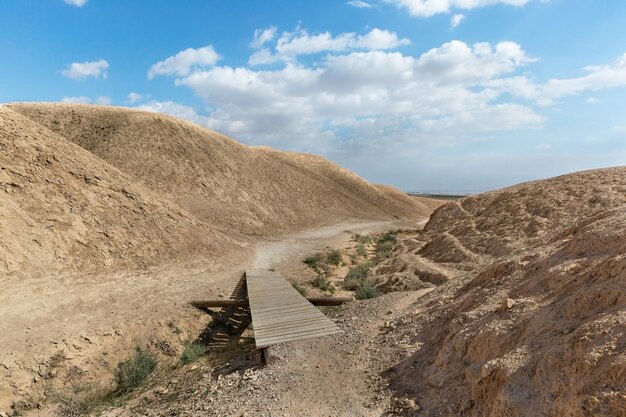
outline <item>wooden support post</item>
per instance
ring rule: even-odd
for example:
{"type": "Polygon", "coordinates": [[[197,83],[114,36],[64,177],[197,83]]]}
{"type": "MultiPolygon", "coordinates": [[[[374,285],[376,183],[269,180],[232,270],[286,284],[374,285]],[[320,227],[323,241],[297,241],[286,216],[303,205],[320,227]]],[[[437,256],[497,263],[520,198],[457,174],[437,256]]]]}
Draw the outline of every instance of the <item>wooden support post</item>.
{"type": "Polygon", "coordinates": [[[260,349],[261,357],[261,361],[263,366],[267,366],[271,364],[275,359],[275,357],[272,352],[272,351],[269,346],[268,347],[262,348],[260,349]]]}

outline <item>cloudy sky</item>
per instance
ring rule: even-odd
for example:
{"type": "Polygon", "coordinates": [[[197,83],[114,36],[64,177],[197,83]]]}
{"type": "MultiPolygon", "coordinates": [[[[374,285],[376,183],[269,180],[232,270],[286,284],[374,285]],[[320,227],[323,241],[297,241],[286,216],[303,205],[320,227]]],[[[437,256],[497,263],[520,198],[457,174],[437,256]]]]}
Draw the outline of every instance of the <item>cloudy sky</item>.
{"type": "Polygon", "coordinates": [[[224,133],[248,144],[321,154],[374,182],[389,183],[408,191],[475,192],[583,169],[626,164],[626,2],[622,0],[451,0],[286,1],[34,0],[1,0],[0,5],[0,102],[25,101],[58,101],[118,105],[172,114],[224,133]]]}

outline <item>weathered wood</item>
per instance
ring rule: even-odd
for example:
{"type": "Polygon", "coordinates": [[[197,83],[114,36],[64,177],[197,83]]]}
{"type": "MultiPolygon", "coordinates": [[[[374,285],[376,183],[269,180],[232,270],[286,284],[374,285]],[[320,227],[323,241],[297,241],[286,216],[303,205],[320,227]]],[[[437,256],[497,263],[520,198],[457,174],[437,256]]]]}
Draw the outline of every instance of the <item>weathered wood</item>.
{"type": "MultiPolygon", "coordinates": [[[[240,307],[249,307],[249,299],[242,300],[224,299],[216,299],[212,300],[197,300],[190,303],[197,308],[217,308],[240,307]]],[[[314,306],[337,306],[353,301],[353,298],[347,297],[309,297],[305,299],[314,306]]]]}
{"type": "Polygon", "coordinates": [[[309,302],[284,279],[277,273],[270,271],[250,271],[246,273],[247,279],[248,297],[255,335],[256,348],[264,348],[276,343],[288,342],[313,337],[329,335],[342,332],[337,326],[309,302]]]}
{"type": "Polygon", "coordinates": [[[223,310],[219,316],[203,337],[203,340],[209,348],[221,348],[229,345],[239,339],[251,322],[251,317],[247,300],[247,292],[246,277],[245,272],[239,281],[230,297],[230,301],[237,301],[234,305],[223,307],[223,310]]]}
{"type": "Polygon", "coordinates": [[[247,299],[242,300],[226,299],[216,299],[212,300],[197,300],[191,301],[191,305],[197,308],[217,308],[240,307],[248,307],[249,303],[247,299]]]}
{"type": "Polygon", "coordinates": [[[269,365],[276,360],[276,357],[274,353],[270,347],[260,348],[261,359],[262,365],[267,366],[269,365]]]}

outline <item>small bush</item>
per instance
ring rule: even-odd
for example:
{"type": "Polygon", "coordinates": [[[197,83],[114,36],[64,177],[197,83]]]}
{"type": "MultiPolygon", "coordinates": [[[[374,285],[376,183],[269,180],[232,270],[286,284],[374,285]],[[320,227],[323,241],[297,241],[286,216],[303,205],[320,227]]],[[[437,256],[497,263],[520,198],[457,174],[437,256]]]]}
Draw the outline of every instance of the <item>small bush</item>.
{"type": "Polygon", "coordinates": [[[373,263],[368,261],[357,265],[354,267],[350,268],[345,278],[364,280],[368,272],[374,265],[373,263]]]}
{"type": "Polygon", "coordinates": [[[156,368],[157,362],[156,358],[148,351],[142,349],[141,347],[137,346],[132,357],[124,361],[119,363],[114,373],[118,393],[126,393],[131,391],[141,384],[156,368]]]}
{"type": "Polygon", "coordinates": [[[377,241],[376,242],[377,246],[380,245],[385,242],[393,242],[394,246],[397,240],[397,231],[390,231],[378,237],[377,241]]]}
{"type": "Polygon", "coordinates": [[[353,237],[354,241],[364,244],[370,244],[373,242],[373,238],[371,236],[367,235],[361,235],[357,233],[353,237]]]}
{"type": "Polygon", "coordinates": [[[187,345],[184,350],[179,360],[181,364],[185,365],[194,362],[204,355],[206,351],[206,347],[199,343],[192,343],[187,345]]]}
{"type": "Polygon", "coordinates": [[[305,258],[304,263],[311,267],[312,268],[316,268],[318,264],[321,260],[323,256],[319,253],[315,253],[317,254],[305,258]]]}
{"type": "Polygon", "coordinates": [[[337,266],[341,263],[342,259],[342,255],[340,251],[338,250],[333,250],[327,255],[326,260],[329,264],[337,266]]]}
{"type": "Polygon", "coordinates": [[[387,240],[385,240],[377,245],[376,248],[376,259],[379,261],[383,260],[391,256],[393,249],[395,245],[395,241],[387,240]]]}
{"type": "Polygon", "coordinates": [[[397,231],[390,231],[380,236],[379,236],[376,242],[376,254],[375,252],[376,260],[379,262],[391,256],[394,247],[397,242],[397,231]]]}
{"type": "Polygon", "coordinates": [[[307,292],[307,288],[298,284],[299,283],[292,283],[292,287],[298,291],[302,296],[306,296],[307,292]]]}
{"type": "Polygon", "coordinates": [[[374,298],[379,296],[380,294],[377,288],[368,283],[364,283],[357,288],[355,296],[357,300],[362,300],[374,298]]]}
{"type": "Polygon", "coordinates": [[[362,281],[357,279],[345,278],[344,277],[344,281],[343,285],[346,290],[353,291],[357,289],[361,284],[362,286],[362,281]]]}
{"type": "Polygon", "coordinates": [[[335,289],[330,282],[326,276],[321,274],[318,274],[318,275],[313,282],[313,285],[321,290],[330,292],[331,294],[335,292],[335,289]]]}
{"type": "Polygon", "coordinates": [[[363,284],[367,275],[368,271],[372,268],[373,264],[372,262],[364,262],[364,263],[357,265],[354,267],[350,268],[344,280],[344,287],[348,290],[355,290],[363,284]]]}
{"type": "Polygon", "coordinates": [[[364,245],[362,243],[358,243],[356,247],[356,254],[363,257],[367,256],[367,252],[364,245]]]}
{"type": "Polygon", "coordinates": [[[56,412],[56,416],[61,417],[80,417],[90,414],[96,410],[101,408],[114,402],[115,398],[115,392],[109,387],[94,384],[92,385],[72,385],[72,389],[70,395],[59,395],[57,398],[61,404],[56,412]]]}
{"type": "Polygon", "coordinates": [[[115,399],[115,392],[110,387],[96,384],[72,384],[69,394],[58,395],[57,399],[61,403],[56,411],[55,416],[60,417],[78,417],[88,415],[101,408],[114,403],[115,399]]]}

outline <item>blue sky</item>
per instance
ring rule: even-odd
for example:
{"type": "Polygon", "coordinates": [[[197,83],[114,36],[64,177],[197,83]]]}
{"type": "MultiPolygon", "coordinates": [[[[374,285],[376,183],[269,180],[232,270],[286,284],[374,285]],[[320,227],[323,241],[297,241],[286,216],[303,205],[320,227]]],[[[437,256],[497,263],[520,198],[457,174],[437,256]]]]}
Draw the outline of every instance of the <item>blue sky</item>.
{"type": "Polygon", "coordinates": [[[626,164],[626,2],[619,0],[382,0],[360,1],[259,1],[1,0],[0,5],[0,102],[25,101],[61,101],[119,105],[169,113],[222,132],[244,143],[321,154],[369,179],[417,191],[476,192],[583,169],[626,164]]]}

